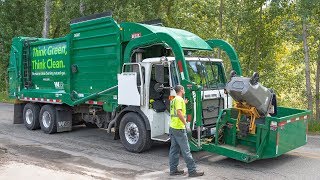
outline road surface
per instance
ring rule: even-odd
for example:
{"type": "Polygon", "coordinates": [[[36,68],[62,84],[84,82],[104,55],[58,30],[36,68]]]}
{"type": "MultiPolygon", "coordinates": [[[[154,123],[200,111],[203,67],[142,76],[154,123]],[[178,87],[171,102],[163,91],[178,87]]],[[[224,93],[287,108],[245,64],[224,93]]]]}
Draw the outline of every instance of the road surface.
{"type": "MultiPolygon", "coordinates": [[[[185,179],[188,175],[174,177],[168,176],[168,156],[169,144],[165,144],[159,143],[154,145],[151,150],[143,153],[137,154],[126,151],[119,140],[114,140],[112,135],[101,129],[91,129],[84,126],[77,126],[71,132],[63,133],[59,133],[51,135],[45,134],[40,130],[30,131],[25,128],[23,124],[15,125],[12,124],[13,114],[13,105],[0,103],[0,179],[60,179],[185,179]]],[[[225,180],[230,179],[246,180],[255,179],[320,179],[320,136],[309,136],[307,145],[274,159],[260,160],[247,164],[215,154],[203,152],[192,153],[199,168],[205,171],[205,176],[198,179],[221,179],[225,180]]],[[[181,168],[186,169],[185,164],[181,158],[181,168]]]]}

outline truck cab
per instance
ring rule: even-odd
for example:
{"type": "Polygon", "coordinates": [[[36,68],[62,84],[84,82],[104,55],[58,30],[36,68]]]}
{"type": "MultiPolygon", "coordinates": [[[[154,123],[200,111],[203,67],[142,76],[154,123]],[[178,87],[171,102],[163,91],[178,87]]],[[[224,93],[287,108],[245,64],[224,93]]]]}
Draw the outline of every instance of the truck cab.
{"type": "MultiPolygon", "coordinates": [[[[170,112],[170,103],[176,94],[173,87],[181,83],[179,77],[183,73],[179,71],[178,65],[174,57],[158,57],[154,58],[148,58],[139,62],[123,64],[122,73],[118,75],[118,103],[122,105],[139,107],[142,113],[145,115],[150,126],[150,138],[155,141],[161,141],[166,142],[170,140],[169,136],[170,112]]],[[[232,98],[225,93],[225,87],[227,82],[224,68],[222,60],[220,59],[193,57],[185,57],[190,80],[197,86],[203,87],[201,91],[202,107],[201,111],[202,116],[201,120],[202,124],[200,131],[200,136],[204,137],[213,135],[220,110],[232,107],[232,98]]],[[[197,128],[195,115],[197,110],[196,96],[194,91],[187,105],[193,111],[187,116],[187,121],[189,121],[193,136],[197,139],[197,128]]],[[[125,128],[127,125],[124,126],[124,130],[119,129],[125,134],[126,144],[137,142],[140,134],[138,125],[133,122],[128,122],[131,126],[136,128],[125,128]]]]}

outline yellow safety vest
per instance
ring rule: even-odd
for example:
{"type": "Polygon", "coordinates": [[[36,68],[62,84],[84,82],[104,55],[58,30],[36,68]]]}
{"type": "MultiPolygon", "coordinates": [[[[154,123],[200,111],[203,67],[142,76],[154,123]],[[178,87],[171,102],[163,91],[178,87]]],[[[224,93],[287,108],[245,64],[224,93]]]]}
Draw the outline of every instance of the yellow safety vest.
{"type": "Polygon", "coordinates": [[[178,116],[177,114],[177,110],[180,109],[182,110],[182,114],[185,118],[186,114],[186,105],[183,98],[179,96],[177,96],[171,101],[170,108],[170,112],[171,118],[170,127],[174,129],[185,129],[185,126],[178,116]]]}

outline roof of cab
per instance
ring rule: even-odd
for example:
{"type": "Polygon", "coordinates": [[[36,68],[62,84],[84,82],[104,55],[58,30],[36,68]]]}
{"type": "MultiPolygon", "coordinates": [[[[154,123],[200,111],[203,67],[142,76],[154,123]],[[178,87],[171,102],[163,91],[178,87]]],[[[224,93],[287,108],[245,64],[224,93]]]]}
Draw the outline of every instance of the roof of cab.
{"type": "Polygon", "coordinates": [[[124,41],[129,41],[134,37],[131,35],[135,35],[144,36],[153,33],[165,33],[169,35],[178,42],[180,46],[184,49],[188,49],[207,50],[212,50],[212,49],[203,39],[196,35],[190,32],[180,29],[171,28],[160,26],[149,25],[145,24],[135,23],[126,22],[120,24],[121,28],[123,28],[124,34],[124,41]]]}
{"type": "MultiPolygon", "coordinates": [[[[209,58],[193,57],[186,57],[185,60],[188,61],[203,61],[218,62],[222,62],[222,60],[221,59],[209,58]]],[[[145,63],[159,63],[163,60],[160,59],[163,57],[156,57],[154,58],[148,58],[143,60],[142,62],[145,63]]],[[[173,61],[176,59],[173,57],[166,57],[168,61],[173,61]]]]}

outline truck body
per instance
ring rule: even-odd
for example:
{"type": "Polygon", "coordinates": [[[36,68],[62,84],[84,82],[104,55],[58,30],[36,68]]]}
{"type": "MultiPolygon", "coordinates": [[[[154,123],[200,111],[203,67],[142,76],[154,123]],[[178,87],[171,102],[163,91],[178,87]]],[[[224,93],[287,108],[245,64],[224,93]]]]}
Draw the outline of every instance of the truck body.
{"type": "Polygon", "coordinates": [[[229,58],[233,69],[238,75],[242,75],[237,55],[231,45],[222,40],[211,40],[205,41],[196,35],[183,30],[139,23],[126,23],[117,24],[108,12],[73,20],[70,26],[71,32],[63,38],[49,39],[25,37],[17,37],[13,39],[11,48],[8,72],[9,76],[9,97],[16,99],[14,118],[15,123],[24,123],[28,129],[33,130],[41,128],[45,133],[52,133],[72,130],[72,126],[83,124],[90,127],[106,128],[110,132],[114,128],[115,139],[120,139],[126,149],[133,152],[141,152],[150,148],[153,141],[169,142],[170,102],[176,94],[172,88],[179,84],[185,86],[186,98],[190,100],[187,106],[187,117],[191,130],[189,137],[190,146],[193,151],[205,150],[246,162],[250,162],[259,159],[276,157],[284,153],[301,146],[307,142],[307,122],[310,112],[305,110],[277,107],[277,115],[260,117],[264,120],[255,126],[255,132],[243,137],[238,136],[239,132],[237,117],[240,111],[233,107],[232,97],[225,90],[227,82],[226,75],[222,60],[209,57],[200,57],[188,54],[203,51],[211,53],[214,48],[219,48],[225,51],[229,58]]]}

